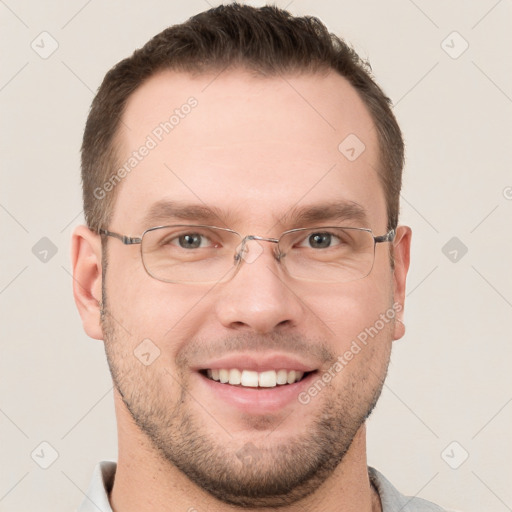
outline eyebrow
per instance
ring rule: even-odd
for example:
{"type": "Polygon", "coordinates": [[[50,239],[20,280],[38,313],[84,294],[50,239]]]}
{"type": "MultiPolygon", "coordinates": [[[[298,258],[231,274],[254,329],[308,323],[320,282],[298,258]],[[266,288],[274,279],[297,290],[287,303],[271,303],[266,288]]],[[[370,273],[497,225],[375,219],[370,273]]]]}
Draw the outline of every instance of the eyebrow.
{"type": "MultiPolygon", "coordinates": [[[[143,219],[144,226],[150,225],[154,226],[158,223],[166,223],[170,221],[181,220],[196,223],[201,223],[223,227],[230,227],[237,217],[233,210],[222,210],[216,207],[199,204],[185,203],[177,201],[161,200],[151,206],[143,219]]],[[[299,207],[295,206],[281,216],[275,216],[280,224],[300,226],[306,224],[334,221],[350,221],[358,223],[358,227],[368,227],[368,212],[362,205],[353,201],[340,200],[319,204],[307,205],[299,207]]]]}
{"type": "Polygon", "coordinates": [[[351,221],[360,224],[356,227],[366,227],[369,223],[369,219],[367,211],[363,206],[358,203],[353,201],[339,200],[317,205],[313,205],[293,208],[280,219],[282,223],[286,224],[292,221],[296,224],[310,224],[323,222],[336,221],[340,222],[351,221]]]}
{"type": "Polygon", "coordinates": [[[222,224],[226,228],[224,219],[228,220],[233,217],[231,211],[225,212],[215,207],[207,206],[203,204],[192,204],[175,201],[161,200],[152,205],[143,219],[144,226],[156,222],[166,222],[170,220],[179,220],[199,222],[207,224],[212,223],[222,224]]]}

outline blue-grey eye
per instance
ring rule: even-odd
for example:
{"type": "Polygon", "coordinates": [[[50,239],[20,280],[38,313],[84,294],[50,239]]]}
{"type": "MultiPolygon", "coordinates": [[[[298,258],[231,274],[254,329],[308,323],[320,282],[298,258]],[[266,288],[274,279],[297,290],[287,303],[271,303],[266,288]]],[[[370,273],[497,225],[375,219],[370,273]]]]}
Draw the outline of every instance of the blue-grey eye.
{"type": "Polygon", "coordinates": [[[310,235],[308,239],[310,246],[314,248],[326,248],[331,246],[333,235],[329,233],[315,233],[310,235]]]}
{"type": "Polygon", "coordinates": [[[183,248],[188,249],[192,248],[193,249],[201,247],[202,240],[203,236],[199,234],[195,233],[191,233],[189,234],[181,235],[178,239],[179,245],[183,248]]]}

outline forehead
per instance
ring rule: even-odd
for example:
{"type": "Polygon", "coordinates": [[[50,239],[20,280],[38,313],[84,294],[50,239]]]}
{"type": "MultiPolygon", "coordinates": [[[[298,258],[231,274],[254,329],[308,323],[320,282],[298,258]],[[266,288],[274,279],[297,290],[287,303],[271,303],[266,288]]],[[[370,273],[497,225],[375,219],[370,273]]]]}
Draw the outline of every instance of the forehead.
{"type": "Polygon", "coordinates": [[[125,171],[116,191],[117,195],[112,224],[132,231],[151,227],[151,212],[167,210],[154,206],[164,202],[201,205],[215,210],[226,223],[250,224],[268,228],[280,219],[293,224],[292,212],[302,212],[310,206],[321,209],[322,203],[334,205],[338,202],[360,206],[367,213],[368,227],[386,227],[385,202],[378,177],[379,153],[375,127],[365,105],[348,81],[334,73],[255,77],[242,70],[230,70],[218,73],[193,76],[189,74],[166,71],[151,77],[128,99],[118,137],[118,161],[125,171]]]}

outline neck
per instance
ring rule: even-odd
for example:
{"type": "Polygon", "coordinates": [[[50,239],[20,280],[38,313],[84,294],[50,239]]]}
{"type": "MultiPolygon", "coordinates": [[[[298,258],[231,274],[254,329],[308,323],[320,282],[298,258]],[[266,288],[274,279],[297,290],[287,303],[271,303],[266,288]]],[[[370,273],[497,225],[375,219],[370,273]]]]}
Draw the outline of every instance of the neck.
{"type": "MultiPolygon", "coordinates": [[[[114,484],[109,497],[114,512],[147,512],[155,510],[169,512],[178,510],[191,511],[207,510],[211,512],[240,512],[243,508],[228,505],[216,499],[193,483],[176,467],[162,459],[146,437],[134,423],[119,395],[114,392],[118,425],[118,462],[114,484]]],[[[327,512],[381,512],[380,500],[377,493],[371,486],[367,470],[366,453],[366,425],[362,425],[342,461],[326,481],[316,491],[293,505],[280,507],[280,512],[290,512],[298,508],[314,512],[318,511],[327,512]]],[[[262,512],[271,509],[263,508],[252,509],[244,507],[243,511],[262,512]]]]}

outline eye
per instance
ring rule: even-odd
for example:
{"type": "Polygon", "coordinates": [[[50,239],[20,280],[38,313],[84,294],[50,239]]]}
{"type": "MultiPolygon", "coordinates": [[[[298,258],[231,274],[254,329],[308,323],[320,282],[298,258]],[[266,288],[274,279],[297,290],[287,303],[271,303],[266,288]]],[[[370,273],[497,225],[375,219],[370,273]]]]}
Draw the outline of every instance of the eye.
{"type": "MultiPolygon", "coordinates": [[[[185,233],[169,238],[165,241],[165,245],[177,245],[181,248],[186,249],[195,249],[208,247],[212,247],[212,243],[210,239],[203,234],[199,233],[185,233]]],[[[214,243],[213,246],[217,246],[214,243]]]]}
{"type": "Polygon", "coordinates": [[[181,247],[186,249],[191,248],[200,248],[204,237],[199,234],[184,234],[177,238],[178,242],[181,247]]]}
{"type": "Polygon", "coordinates": [[[311,234],[299,245],[303,246],[307,243],[311,248],[318,249],[323,249],[331,247],[334,245],[338,245],[342,242],[339,237],[329,232],[316,232],[311,234]]]}

